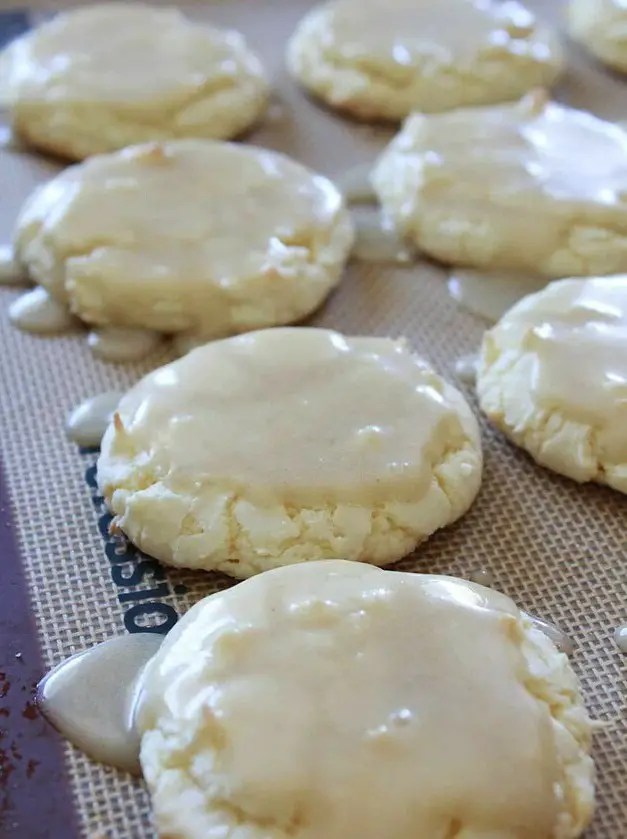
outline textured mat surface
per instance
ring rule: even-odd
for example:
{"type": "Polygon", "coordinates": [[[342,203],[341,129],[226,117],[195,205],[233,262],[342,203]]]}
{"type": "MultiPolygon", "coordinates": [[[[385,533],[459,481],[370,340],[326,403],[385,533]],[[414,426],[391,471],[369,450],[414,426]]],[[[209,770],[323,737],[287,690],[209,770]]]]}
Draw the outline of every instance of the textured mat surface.
{"type": "MultiPolygon", "coordinates": [[[[83,335],[43,340],[17,333],[8,322],[7,307],[18,292],[0,290],[0,451],[8,481],[28,585],[46,664],[53,665],[72,653],[115,634],[150,626],[166,629],[197,599],[229,583],[224,577],[171,572],[106,537],[108,518],[94,487],[94,454],[81,453],[64,438],[63,425],[68,411],[83,398],[111,388],[125,388],[168,357],[166,349],[140,365],[121,367],[102,364],[90,357],[83,335]]],[[[576,641],[574,664],[582,680],[592,714],[617,720],[616,725],[597,737],[595,753],[598,766],[598,812],[587,839],[620,839],[627,831],[627,734],[623,704],[626,662],[613,645],[613,627],[627,619],[627,504],[624,497],[598,487],[581,487],[545,472],[485,426],[486,471],[482,492],[472,510],[457,526],[440,533],[402,567],[467,576],[477,567],[491,570],[498,586],[526,608],[560,624],[576,641]]],[[[288,152],[331,176],[373,157],[390,135],[386,130],[354,125],[316,107],[288,80],[282,66],[282,46],[308,3],[300,0],[229,0],[214,5],[205,3],[190,8],[191,14],[240,27],[267,63],[275,84],[275,107],[251,141],[288,152]]],[[[345,281],[314,322],[355,334],[404,335],[443,373],[452,376],[454,360],[476,348],[486,324],[457,308],[447,295],[443,272],[425,264],[399,268],[362,263],[350,266],[345,281]]],[[[120,773],[92,763],[68,745],[67,756],[78,815],[86,838],[143,839],[153,836],[147,796],[141,784],[120,773]]],[[[627,112],[627,83],[601,70],[579,50],[567,44],[570,71],[557,97],[606,117],[624,119],[627,112]]],[[[18,207],[31,187],[54,171],[56,166],[31,156],[0,151],[0,241],[8,241],[18,207]]],[[[12,35],[43,18],[54,5],[45,3],[23,15],[12,12],[12,35]]],[[[557,22],[561,4],[535,2],[537,10],[557,22]]],[[[9,34],[6,0],[0,3],[0,28],[5,15],[5,36],[9,34]]]]}

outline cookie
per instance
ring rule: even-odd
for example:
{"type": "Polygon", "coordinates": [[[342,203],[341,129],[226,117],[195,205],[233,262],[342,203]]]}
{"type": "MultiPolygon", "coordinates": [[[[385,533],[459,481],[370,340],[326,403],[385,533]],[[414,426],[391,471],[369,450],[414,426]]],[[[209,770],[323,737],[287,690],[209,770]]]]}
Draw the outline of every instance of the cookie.
{"type": "Polygon", "coordinates": [[[413,111],[438,112],[462,106],[486,104],[516,99],[534,87],[552,85],[559,73],[562,61],[560,48],[554,36],[524,7],[516,2],[500,3],[489,0],[396,0],[392,4],[381,0],[333,0],[313,8],[299,25],[288,46],[287,61],[291,73],[303,86],[330,106],[362,120],[401,120],[413,111]]]}
{"type": "Polygon", "coordinates": [[[597,481],[627,494],[627,275],[611,277],[555,281],[543,290],[525,298],[511,309],[485,336],[478,367],[477,387],[481,408],[495,425],[545,467],[580,482],[597,481]]]}
{"type": "Polygon", "coordinates": [[[423,839],[439,837],[577,839],[590,820],[594,803],[594,766],[589,755],[592,727],[567,658],[505,595],[452,577],[384,571],[355,563],[332,561],[275,570],[201,600],[175,625],[147,669],[137,722],[142,733],[141,764],[151,795],[160,836],[172,839],[299,837],[311,839],[423,839]]]}
{"type": "Polygon", "coordinates": [[[74,160],[144,142],[190,137],[225,140],[240,134],[256,122],[265,109],[270,89],[261,64],[239,33],[193,23],[175,9],[153,7],[139,3],[114,2],[87,6],[60,14],[11,44],[0,60],[0,73],[14,133],[28,144],[43,151],[74,160]]]}
{"type": "Polygon", "coordinates": [[[170,565],[221,571],[240,578],[286,564],[338,557],[384,565],[405,556],[436,530],[456,520],[469,508],[479,489],[482,466],[481,444],[476,421],[465,399],[401,341],[379,338],[348,338],[326,329],[282,329],[266,330],[206,345],[147,376],[121,400],[116,416],[104,435],[98,467],[98,484],[119,526],[142,550],[170,565]]]}
{"type": "Polygon", "coordinates": [[[14,252],[31,277],[88,324],[153,330],[165,333],[183,333],[207,340],[263,327],[299,321],[318,307],[339,280],[353,241],[352,225],[340,193],[332,183],[284,155],[256,147],[201,140],[180,140],[162,144],[148,144],[93,158],[69,168],[38,189],[22,209],[17,222],[14,252]]]}
{"type": "Polygon", "coordinates": [[[571,0],[567,8],[569,33],[572,38],[587,48],[595,57],[608,66],[622,72],[627,72],[627,8],[622,0],[571,0]]]}
{"type": "Polygon", "coordinates": [[[627,133],[623,128],[583,112],[549,101],[542,91],[537,91],[515,104],[460,110],[438,115],[412,114],[380,158],[373,171],[373,184],[384,209],[399,231],[430,256],[445,262],[479,269],[531,273],[549,278],[617,273],[627,269],[627,133]]]}

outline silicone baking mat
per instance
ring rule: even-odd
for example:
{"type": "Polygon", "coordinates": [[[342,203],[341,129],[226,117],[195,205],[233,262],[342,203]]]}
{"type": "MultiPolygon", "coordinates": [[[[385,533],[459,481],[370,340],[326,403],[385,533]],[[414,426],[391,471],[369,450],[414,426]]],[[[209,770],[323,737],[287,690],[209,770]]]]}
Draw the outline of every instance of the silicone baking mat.
{"type": "MultiPolygon", "coordinates": [[[[37,716],[28,696],[34,680],[68,655],[124,631],[166,631],[194,601],[231,582],[221,576],[172,572],[107,536],[109,519],[95,485],[95,452],[81,452],[64,438],[65,415],[78,401],[107,389],[124,389],[168,357],[166,349],[139,365],[116,366],[100,363],[88,353],[83,334],[46,340],[18,333],[9,323],[6,310],[17,293],[3,288],[0,292],[0,455],[6,488],[0,490],[0,836],[23,839],[87,837],[91,839],[147,839],[153,837],[148,798],[142,784],[117,771],[93,763],[56,737],[37,716]]],[[[484,424],[485,478],[478,501],[464,520],[434,537],[401,567],[466,576],[479,567],[491,570],[499,587],[525,608],[560,624],[576,641],[575,664],[592,714],[617,723],[596,737],[595,755],[598,768],[598,812],[587,839],[615,839],[627,835],[627,732],[624,715],[625,661],[612,643],[613,627],[627,619],[625,560],[627,507],[624,496],[596,486],[582,487],[544,471],[484,424]]],[[[332,176],[375,156],[391,134],[387,129],[356,125],[315,106],[289,79],[283,67],[283,45],[308,5],[304,0],[228,0],[185,7],[189,14],[240,28],[265,61],[274,83],[273,105],[264,124],[248,141],[280,149],[332,176]]],[[[314,322],[354,334],[405,335],[441,372],[453,378],[455,359],[476,349],[486,323],[459,309],[447,296],[444,272],[425,264],[395,267],[372,263],[350,264],[345,280],[314,322]]],[[[568,71],[557,97],[617,121],[627,115],[627,83],[602,69],[567,41],[568,71]]],[[[0,242],[8,242],[16,212],[30,188],[56,170],[56,165],[31,154],[0,151],[0,242]]],[[[0,38],[5,41],[34,25],[53,11],[53,3],[19,10],[5,0],[0,3],[0,38]]],[[[536,10],[558,26],[562,11],[558,3],[535,3],[536,10]]]]}

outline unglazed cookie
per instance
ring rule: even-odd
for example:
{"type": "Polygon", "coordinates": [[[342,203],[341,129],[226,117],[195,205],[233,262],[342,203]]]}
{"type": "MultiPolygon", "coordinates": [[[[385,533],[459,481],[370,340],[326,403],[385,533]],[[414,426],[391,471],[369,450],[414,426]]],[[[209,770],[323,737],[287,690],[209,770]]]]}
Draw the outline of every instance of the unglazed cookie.
{"type": "Polygon", "coordinates": [[[15,239],[16,256],[34,280],[88,324],[148,329],[168,333],[189,333],[208,339],[298,320],[316,309],[339,280],[353,241],[352,226],[339,191],[329,181],[283,155],[255,147],[200,140],[181,140],[129,148],[109,155],[98,156],[67,169],[36,191],[19,214],[15,239]]]}
{"type": "Polygon", "coordinates": [[[515,306],[485,335],[478,368],[477,389],[481,406],[490,419],[515,442],[527,450],[540,464],[580,482],[599,481],[627,494],[627,275],[612,277],[555,281],[539,293],[528,296],[515,306]]]}
{"type": "Polygon", "coordinates": [[[552,34],[536,22],[534,15],[517,2],[500,3],[488,0],[333,0],[312,9],[300,24],[288,45],[287,62],[292,74],[308,89],[333,107],[365,120],[400,120],[413,111],[436,112],[461,106],[493,103],[517,98],[536,86],[550,86],[555,80],[561,67],[561,52],[552,34]]]}
{"type": "Polygon", "coordinates": [[[623,72],[627,72],[627,6],[623,0],[570,0],[568,7],[568,27],[571,37],[582,44],[598,59],[613,68],[623,72]]]}
{"type": "Polygon", "coordinates": [[[0,74],[14,132],[32,146],[73,160],[147,141],[186,137],[227,139],[238,135],[254,123],[266,107],[268,85],[261,64],[238,33],[191,22],[175,9],[158,8],[138,3],[115,2],[88,6],[60,14],[14,42],[0,59],[0,74]]]}
{"type": "Polygon", "coordinates": [[[114,421],[105,433],[98,465],[98,483],[119,527],[144,551],[171,565],[210,570],[217,569],[241,578],[284,564],[339,557],[383,565],[401,558],[436,530],[459,518],[473,502],[480,485],[482,464],[481,447],[476,420],[464,398],[400,341],[378,338],[346,338],[338,333],[320,329],[271,329],[207,345],[146,377],[121,400],[114,421]]]}
{"type": "Polygon", "coordinates": [[[274,570],[200,601],[173,628],[146,670],[138,723],[142,732],[141,763],[151,794],[160,836],[175,839],[294,837],[312,839],[576,839],[588,824],[594,805],[594,766],[589,755],[592,727],[567,658],[505,595],[452,577],[392,572],[340,560],[274,570]]]}
{"type": "Polygon", "coordinates": [[[627,270],[627,131],[589,114],[548,101],[539,90],[515,104],[462,110],[440,115],[412,114],[380,158],[373,172],[373,183],[383,207],[400,232],[429,255],[446,262],[484,269],[529,272],[549,278],[613,273],[627,270]]]}

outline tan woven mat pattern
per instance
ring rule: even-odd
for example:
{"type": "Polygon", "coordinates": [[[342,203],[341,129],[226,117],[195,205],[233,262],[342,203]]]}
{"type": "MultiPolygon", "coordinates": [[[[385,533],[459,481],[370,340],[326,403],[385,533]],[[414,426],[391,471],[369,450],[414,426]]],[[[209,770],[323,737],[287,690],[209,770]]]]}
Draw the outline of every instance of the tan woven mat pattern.
{"type": "MultiPolygon", "coordinates": [[[[26,573],[46,664],[53,665],[71,653],[125,630],[125,615],[137,625],[172,620],[172,606],[180,614],[199,598],[230,582],[223,577],[167,571],[130,553],[127,562],[111,564],[97,523],[104,513],[89,482],[95,455],[81,453],[64,438],[63,426],[68,410],[84,398],[110,388],[125,388],[168,357],[165,350],[142,365],[110,366],[92,359],[83,335],[43,340],[16,332],[9,323],[6,311],[16,292],[0,289],[0,449],[12,497],[26,573]]],[[[623,705],[626,662],[612,643],[613,628],[627,619],[627,505],[625,497],[599,487],[580,487],[539,468],[497,434],[484,427],[486,466],[483,488],[476,504],[462,522],[436,536],[402,567],[467,576],[476,568],[490,569],[500,587],[526,609],[558,623],[576,639],[575,663],[592,714],[617,723],[597,736],[595,754],[598,767],[598,812],[587,839],[620,839],[627,836],[627,730],[623,705]]],[[[283,69],[283,44],[309,2],[305,0],[230,0],[190,7],[190,13],[239,27],[265,60],[275,82],[275,102],[265,123],[252,140],[288,152],[331,176],[374,156],[389,135],[385,130],[350,124],[314,105],[288,80],[283,69]]],[[[393,267],[363,263],[350,266],[345,281],[315,322],[353,334],[404,335],[444,374],[454,377],[453,361],[476,348],[486,324],[459,309],[447,296],[443,272],[430,266],[393,267]]],[[[90,838],[146,839],[155,835],[150,823],[149,802],[142,785],[119,772],[94,764],[68,745],[67,758],[83,835],[90,838]]],[[[607,117],[627,117],[627,83],[599,69],[577,49],[568,44],[571,67],[558,97],[607,117]]],[[[0,156],[0,241],[8,241],[17,209],[30,188],[56,168],[32,156],[1,151],[0,156]]],[[[557,22],[561,4],[535,2],[538,11],[557,22]]],[[[52,5],[42,3],[32,17],[36,20],[52,5]]],[[[109,544],[109,551],[121,557],[125,548],[109,544]]],[[[17,4],[0,0],[0,11],[17,4]]]]}

